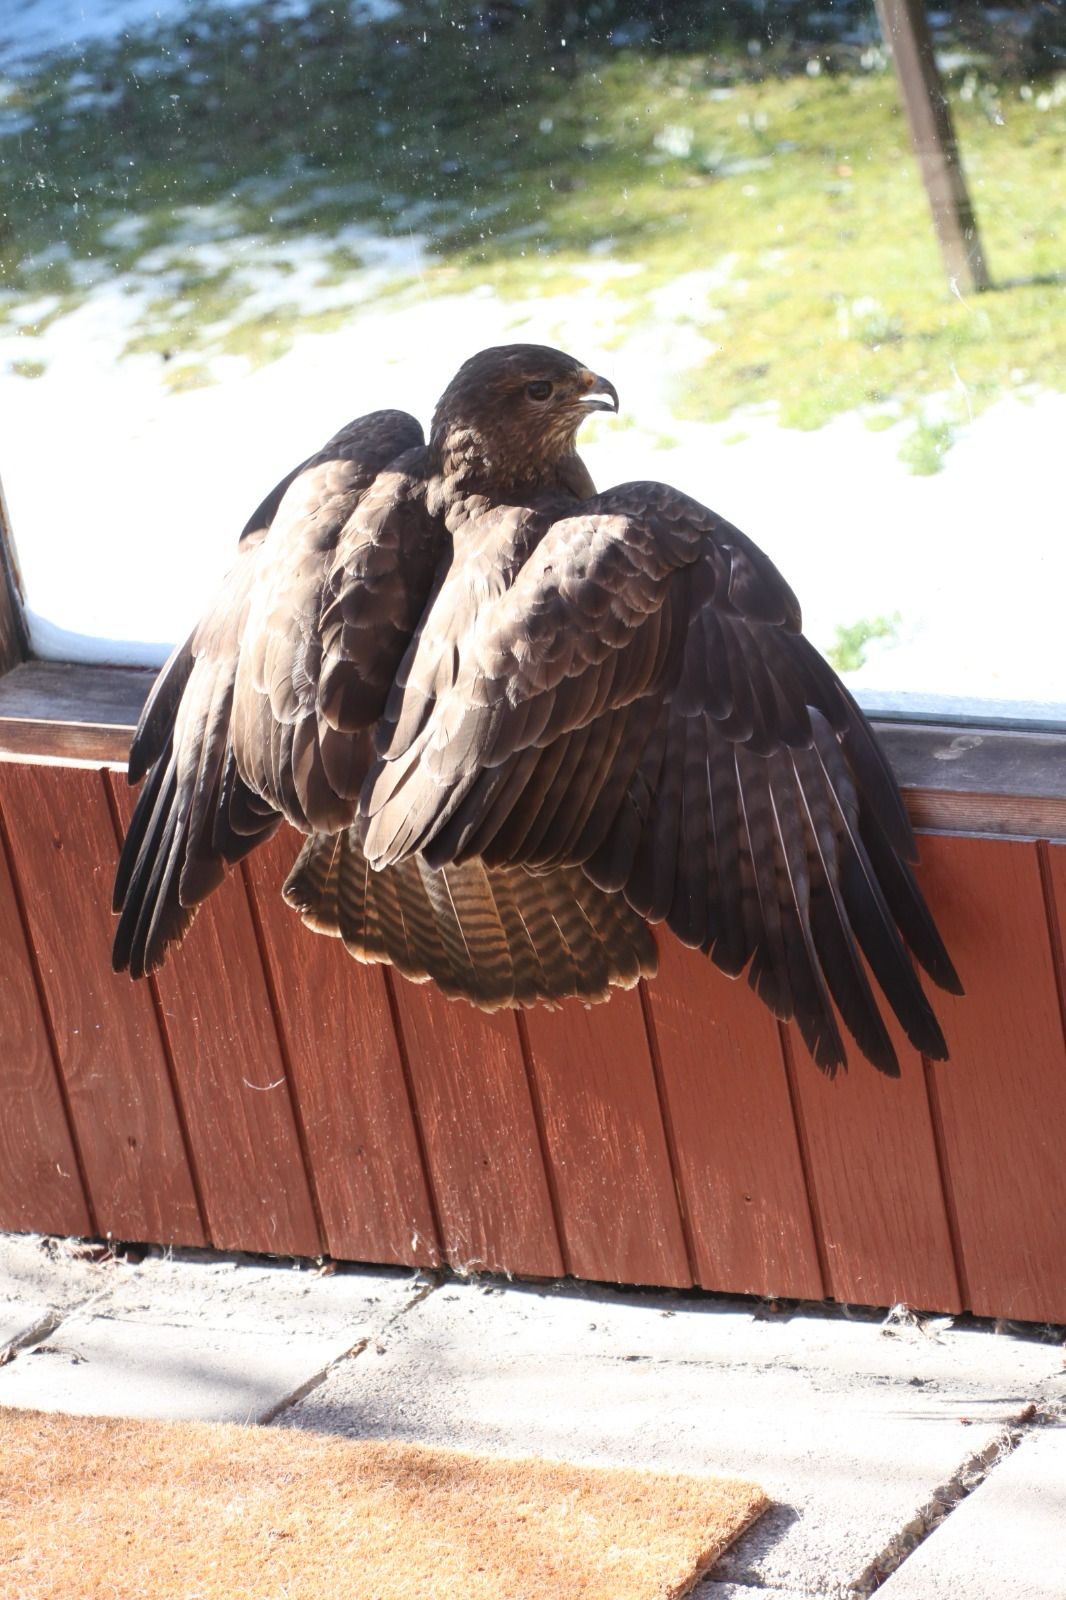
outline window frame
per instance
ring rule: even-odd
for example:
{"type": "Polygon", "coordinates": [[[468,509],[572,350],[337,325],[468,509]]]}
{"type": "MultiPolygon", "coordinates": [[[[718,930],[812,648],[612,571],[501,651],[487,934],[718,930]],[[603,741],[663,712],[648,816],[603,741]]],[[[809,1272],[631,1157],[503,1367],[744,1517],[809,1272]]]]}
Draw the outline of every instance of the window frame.
{"type": "MultiPolygon", "coordinates": [[[[1029,725],[1004,726],[1002,721],[877,715],[870,718],[899,782],[914,826],[922,831],[1066,841],[1066,732],[1029,725]]],[[[25,624],[17,561],[7,512],[0,493],[0,759],[124,766],[140,710],[156,675],[156,669],[48,661],[33,657],[25,624]]]]}
{"type": "MultiPolygon", "coordinates": [[[[868,714],[892,765],[915,826],[923,830],[1066,840],[1066,730],[981,717],[877,712],[868,714]]],[[[0,759],[77,761],[125,765],[129,742],[156,669],[42,661],[32,655],[10,519],[0,486],[0,759]]],[[[947,100],[941,85],[924,0],[875,0],[882,36],[892,55],[895,74],[948,274],[978,291],[990,287],[947,100]]]]}

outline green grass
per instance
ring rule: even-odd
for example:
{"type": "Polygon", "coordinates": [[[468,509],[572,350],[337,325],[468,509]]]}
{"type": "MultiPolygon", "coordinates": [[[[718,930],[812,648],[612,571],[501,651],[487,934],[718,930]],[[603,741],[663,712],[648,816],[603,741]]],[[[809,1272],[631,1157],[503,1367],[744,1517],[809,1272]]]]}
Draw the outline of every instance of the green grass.
{"type": "MultiPolygon", "coordinates": [[[[249,316],[236,253],[199,266],[189,244],[253,237],[255,263],[286,271],[285,249],[310,233],[325,238],[320,283],[340,285],[361,266],[359,249],[339,237],[352,222],[398,237],[423,233],[434,256],[419,281],[432,294],[488,285],[505,297],[562,294],[584,284],[589,252],[642,269],[606,287],[625,330],[652,319],[650,295],[687,273],[708,273],[705,294],[685,320],[713,348],[676,377],[677,414],[706,420],[773,402],[784,425],[814,429],[838,413],[862,407],[871,427],[909,416],[915,428],[904,450],[914,470],[935,470],[958,422],[1011,388],[1066,384],[1066,257],[1066,122],[1052,92],[984,78],[954,87],[953,108],[991,271],[1003,288],[979,297],[952,295],[945,280],[892,76],[882,70],[745,77],[747,55],[646,47],[596,53],[587,43],[568,72],[527,19],[491,33],[475,29],[465,6],[406,6],[400,20],[352,28],[325,2],[296,22],[269,4],[236,13],[207,8],[180,28],[103,46],[14,85],[0,116],[34,116],[36,133],[0,139],[8,186],[0,223],[0,271],[15,305],[49,294],[61,297],[53,319],[85,299],[84,271],[157,285],[127,349],[159,356],[173,387],[209,380],[212,355],[239,354],[253,365],[277,358],[301,331],[339,326],[347,311],[305,311],[298,298],[249,316]],[[954,396],[937,424],[924,422],[924,401],[954,396]],[[85,75],[103,98],[84,103],[85,75]]],[[[402,299],[410,280],[381,289],[402,299]]]]}
{"type": "Polygon", "coordinates": [[[882,615],[872,618],[862,618],[850,625],[837,624],[833,642],[825,650],[825,654],[837,672],[844,673],[854,672],[864,665],[866,657],[866,645],[872,641],[882,639],[897,640],[902,622],[901,614],[897,611],[888,617],[882,615]]]}
{"type": "Polygon", "coordinates": [[[899,457],[916,475],[933,475],[941,469],[944,456],[954,440],[954,430],[949,422],[943,421],[929,421],[923,418],[919,420],[911,433],[899,450],[899,457]]]}

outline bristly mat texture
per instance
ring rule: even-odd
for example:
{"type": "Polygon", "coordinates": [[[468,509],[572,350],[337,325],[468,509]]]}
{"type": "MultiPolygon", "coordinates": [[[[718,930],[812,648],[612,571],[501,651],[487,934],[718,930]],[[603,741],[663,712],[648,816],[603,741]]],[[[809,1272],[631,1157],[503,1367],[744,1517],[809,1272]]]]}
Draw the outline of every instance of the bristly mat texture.
{"type": "Polygon", "coordinates": [[[769,1503],[752,1483],[527,1460],[502,1460],[392,1442],[360,1442],[286,1429],[84,1418],[0,1408],[0,1593],[12,1600],[322,1600],[646,1600],[682,1596],[769,1503]]]}

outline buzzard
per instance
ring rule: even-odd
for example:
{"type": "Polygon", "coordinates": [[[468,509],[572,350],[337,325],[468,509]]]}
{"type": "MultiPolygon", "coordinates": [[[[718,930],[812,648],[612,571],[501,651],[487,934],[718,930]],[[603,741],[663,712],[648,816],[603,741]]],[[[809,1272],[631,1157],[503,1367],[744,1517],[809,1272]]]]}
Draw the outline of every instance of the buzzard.
{"type": "Polygon", "coordinates": [[[830,1073],[846,1061],[838,1016],[871,1063],[890,1075],[899,1069],[868,971],[917,1050],[941,1060],[946,1046],[907,949],[941,987],[959,993],[959,982],[910,870],[916,848],[897,786],[862,711],[802,633],[799,603],[772,563],[741,531],[681,492],[658,482],[630,482],[598,494],[574,444],[587,414],[619,406],[614,386],[557,349],[515,344],[483,351],[464,364],[439,400],[427,441],[413,416],[386,409],[353,420],[268,494],[242,531],[235,563],[205,617],[164,665],[130,747],[129,782],[145,779],[117,869],[114,967],[140,977],[157,967],[227,870],[287,821],[307,836],[282,893],[311,929],[340,937],[349,952],[489,1009],[602,998],[656,972],[656,923],[748,983],[779,1018],[794,1018],[816,1062],[830,1073]]]}

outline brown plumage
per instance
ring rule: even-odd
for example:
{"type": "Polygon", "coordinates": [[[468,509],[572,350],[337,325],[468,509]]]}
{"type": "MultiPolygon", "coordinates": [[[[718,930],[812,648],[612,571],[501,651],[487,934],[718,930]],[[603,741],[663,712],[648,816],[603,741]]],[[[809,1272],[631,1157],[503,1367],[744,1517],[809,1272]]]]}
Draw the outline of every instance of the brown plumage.
{"type": "Polygon", "coordinates": [[[618,407],[613,387],[561,352],[521,344],[482,352],[462,367],[438,404],[428,444],[411,416],[383,411],[355,420],[286,478],[248,520],[235,565],[212,610],[161,672],[130,752],[130,781],[148,774],[119,864],[114,964],[137,976],[156,967],[229,866],[287,820],[309,835],[283,891],[311,928],[338,936],[357,959],[382,962],[489,1009],[576,997],[596,1001],[656,970],[651,924],[663,922],[727,972],[747,979],[778,1017],[795,1018],[817,1062],[830,1072],[846,1060],[837,1011],[865,1055],[886,1073],[899,1070],[866,967],[916,1048],[939,1060],[946,1046],[906,948],[940,985],[958,993],[959,983],[910,871],[915,845],[895,782],[861,711],[801,633],[799,604],[773,565],[743,534],[685,495],[660,483],[630,483],[597,495],[574,442],[589,410],[618,407]]]}

